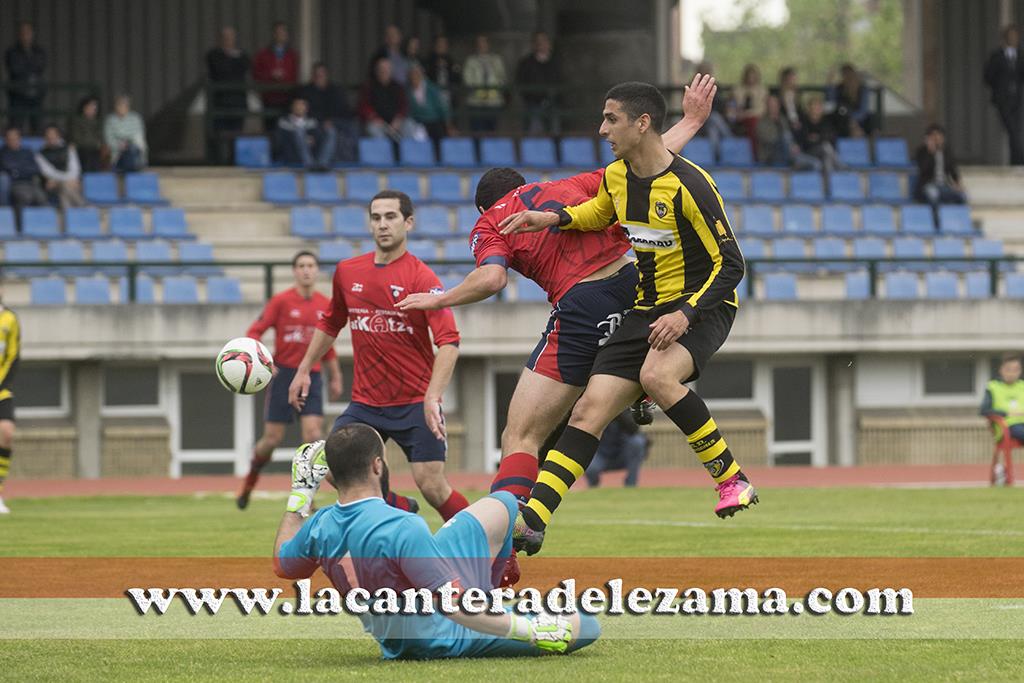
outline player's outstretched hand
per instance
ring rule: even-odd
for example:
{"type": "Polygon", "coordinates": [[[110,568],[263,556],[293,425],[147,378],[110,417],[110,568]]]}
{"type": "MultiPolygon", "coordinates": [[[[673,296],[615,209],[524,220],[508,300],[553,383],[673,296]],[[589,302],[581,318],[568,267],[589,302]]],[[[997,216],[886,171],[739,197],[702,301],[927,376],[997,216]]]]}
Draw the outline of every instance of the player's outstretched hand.
{"type": "Polygon", "coordinates": [[[431,293],[414,293],[409,295],[395,305],[400,310],[438,310],[445,307],[440,304],[440,295],[431,293]]]}
{"type": "Polygon", "coordinates": [[[446,440],[446,429],[440,398],[434,398],[427,396],[424,401],[424,409],[426,424],[430,430],[438,440],[446,440]]]}
{"type": "Polygon", "coordinates": [[[301,411],[304,406],[310,390],[311,382],[310,374],[304,371],[300,368],[296,373],[289,387],[288,394],[288,403],[297,410],[301,411]]]}
{"type": "Polygon", "coordinates": [[[287,508],[288,512],[297,512],[303,516],[308,515],[311,508],[314,496],[324,478],[328,475],[329,471],[326,459],[323,439],[310,443],[304,444],[297,449],[292,461],[292,476],[291,493],[288,500],[287,508]]]}
{"type": "Polygon", "coordinates": [[[714,98],[717,92],[717,86],[715,78],[709,74],[703,74],[697,73],[690,84],[685,87],[682,103],[683,114],[687,119],[692,118],[702,123],[708,119],[712,110],[714,98]]]}
{"type": "Polygon", "coordinates": [[[529,210],[525,210],[511,215],[502,220],[498,226],[502,228],[501,234],[510,234],[524,232],[536,232],[559,225],[559,217],[557,213],[529,210]]]}
{"type": "Polygon", "coordinates": [[[651,331],[649,342],[653,350],[662,351],[669,348],[671,344],[686,332],[689,326],[689,320],[680,310],[660,316],[650,327],[651,331]]]}
{"type": "Polygon", "coordinates": [[[560,653],[565,653],[572,640],[572,622],[567,618],[562,616],[543,614],[531,619],[517,614],[512,616],[513,623],[509,637],[516,640],[527,641],[539,649],[547,652],[560,653]]]}

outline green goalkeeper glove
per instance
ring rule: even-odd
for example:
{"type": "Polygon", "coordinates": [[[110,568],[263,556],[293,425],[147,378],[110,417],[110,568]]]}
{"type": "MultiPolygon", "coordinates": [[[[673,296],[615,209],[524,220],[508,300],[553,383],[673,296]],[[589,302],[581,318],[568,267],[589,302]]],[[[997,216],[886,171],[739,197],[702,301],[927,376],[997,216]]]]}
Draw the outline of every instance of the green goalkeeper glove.
{"type": "Polygon", "coordinates": [[[291,493],[288,499],[287,511],[298,513],[304,517],[309,515],[315,495],[322,481],[328,473],[323,440],[304,444],[297,449],[292,462],[292,476],[291,493]]]}
{"type": "Polygon", "coordinates": [[[543,614],[531,619],[524,616],[511,614],[512,621],[508,637],[512,639],[530,643],[539,649],[546,652],[565,653],[572,639],[572,624],[566,617],[543,614]]]}

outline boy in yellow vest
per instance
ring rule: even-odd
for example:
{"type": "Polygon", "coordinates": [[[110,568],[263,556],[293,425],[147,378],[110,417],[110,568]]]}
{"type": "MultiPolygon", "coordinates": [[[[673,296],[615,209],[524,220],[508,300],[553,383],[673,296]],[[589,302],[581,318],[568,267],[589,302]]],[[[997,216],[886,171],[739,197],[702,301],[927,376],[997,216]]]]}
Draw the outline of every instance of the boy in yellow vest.
{"type": "MultiPolygon", "coordinates": [[[[1004,418],[1011,436],[1024,444],[1024,382],[1021,378],[1022,372],[1022,364],[1021,357],[1015,353],[1003,356],[999,370],[999,378],[988,382],[980,413],[986,417],[997,415],[1004,418]]],[[[997,440],[1003,439],[1002,430],[997,428],[994,435],[997,440]]],[[[1002,479],[1002,476],[996,476],[993,480],[1002,479]]],[[[1008,475],[1006,483],[1010,483],[1008,475]]]]}

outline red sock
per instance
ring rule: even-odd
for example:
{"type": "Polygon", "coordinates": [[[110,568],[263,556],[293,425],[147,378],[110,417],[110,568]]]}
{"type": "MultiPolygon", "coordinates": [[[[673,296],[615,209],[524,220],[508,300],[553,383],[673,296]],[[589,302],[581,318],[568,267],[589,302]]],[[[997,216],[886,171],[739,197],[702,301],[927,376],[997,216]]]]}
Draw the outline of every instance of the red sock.
{"type": "Polygon", "coordinates": [[[453,489],[451,494],[447,500],[437,509],[445,522],[463,509],[469,506],[469,504],[466,498],[456,490],[453,489]]]}
{"type": "Polygon", "coordinates": [[[512,493],[520,502],[525,503],[529,498],[538,475],[538,460],[536,456],[523,452],[510,453],[502,460],[490,488],[491,493],[502,490],[512,493]]]}
{"type": "Polygon", "coordinates": [[[412,502],[410,498],[394,492],[389,492],[385,498],[386,502],[391,506],[401,510],[408,511],[412,511],[412,502]]]}
{"type": "Polygon", "coordinates": [[[264,458],[254,454],[250,462],[250,469],[246,477],[243,488],[247,491],[254,489],[260,475],[262,469],[271,458],[268,456],[264,458]]]}

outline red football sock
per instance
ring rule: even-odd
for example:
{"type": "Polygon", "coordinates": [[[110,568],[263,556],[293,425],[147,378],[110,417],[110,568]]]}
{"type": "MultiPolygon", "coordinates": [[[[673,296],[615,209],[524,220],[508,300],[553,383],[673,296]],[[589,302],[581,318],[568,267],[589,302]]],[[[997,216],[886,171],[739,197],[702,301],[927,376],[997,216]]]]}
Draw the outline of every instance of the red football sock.
{"type": "Polygon", "coordinates": [[[385,498],[386,502],[391,506],[401,510],[408,511],[412,511],[412,503],[410,498],[394,492],[389,492],[385,498]]]}
{"type": "Polygon", "coordinates": [[[453,489],[451,494],[447,500],[437,509],[443,520],[447,521],[460,511],[466,508],[469,504],[466,498],[456,490],[453,489]]]}
{"type": "Polygon", "coordinates": [[[490,488],[491,493],[502,490],[512,493],[520,502],[524,503],[528,500],[538,475],[538,460],[536,456],[523,452],[510,453],[502,460],[490,488]]]}
{"type": "Polygon", "coordinates": [[[250,469],[246,477],[244,484],[244,490],[249,491],[254,489],[259,478],[261,470],[270,460],[270,456],[263,458],[254,454],[250,462],[250,469]]]}

